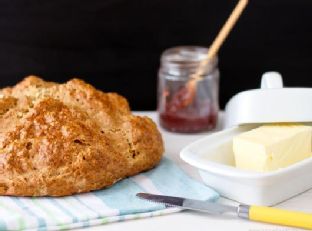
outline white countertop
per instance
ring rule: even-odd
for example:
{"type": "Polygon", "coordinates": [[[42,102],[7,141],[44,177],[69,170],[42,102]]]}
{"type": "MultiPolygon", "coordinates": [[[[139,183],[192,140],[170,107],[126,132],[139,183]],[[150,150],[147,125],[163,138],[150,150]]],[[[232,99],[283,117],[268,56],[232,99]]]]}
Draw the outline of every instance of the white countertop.
{"type": "MultiPolygon", "coordinates": [[[[118,231],[123,230],[132,231],[147,230],[151,231],[168,230],[174,230],[178,228],[179,231],[190,230],[211,230],[215,231],[222,230],[261,231],[280,231],[301,230],[299,229],[258,223],[240,219],[236,217],[213,216],[207,214],[190,211],[183,211],[183,212],[156,217],[112,223],[100,226],[96,226],[84,229],[77,229],[83,231],[97,231],[105,229],[105,231],[118,231]]],[[[186,145],[208,134],[208,133],[203,134],[189,135],[171,133],[161,130],[165,144],[166,153],[164,154],[178,163],[183,170],[196,179],[200,181],[201,180],[197,172],[197,170],[182,161],[179,157],[180,150],[186,145]]],[[[312,189],[306,192],[277,205],[277,207],[293,210],[312,212],[312,189]]],[[[146,115],[152,118],[158,124],[156,112],[135,112],[135,114],[146,115]]],[[[224,198],[220,198],[220,201],[229,204],[235,204],[237,203],[224,198]]],[[[222,127],[219,123],[218,128],[222,127]]]]}

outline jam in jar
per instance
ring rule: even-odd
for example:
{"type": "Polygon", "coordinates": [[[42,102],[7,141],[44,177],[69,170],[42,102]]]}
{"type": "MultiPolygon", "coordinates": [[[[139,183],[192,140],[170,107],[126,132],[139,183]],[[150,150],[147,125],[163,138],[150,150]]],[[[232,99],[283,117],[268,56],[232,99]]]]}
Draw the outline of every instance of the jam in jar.
{"type": "Polygon", "coordinates": [[[187,87],[196,72],[200,62],[206,58],[208,48],[191,46],[184,46],[182,47],[177,47],[166,50],[162,55],[161,60],[161,65],[158,78],[158,109],[160,125],[168,131],[184,133],[193,133],[211,130],[215,128],[217,121],[219,107],[218,100],[219,72],[217,65],[217,57],[209,62],[201,76],[196,76],[193,94],[191,97],[190,92],[187,87]]]}

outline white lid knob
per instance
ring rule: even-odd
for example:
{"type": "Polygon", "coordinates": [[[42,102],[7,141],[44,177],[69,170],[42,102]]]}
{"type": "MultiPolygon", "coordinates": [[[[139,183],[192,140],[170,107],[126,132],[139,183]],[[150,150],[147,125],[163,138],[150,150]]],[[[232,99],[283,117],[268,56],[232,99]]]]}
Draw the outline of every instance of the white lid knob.
{"type": "Polygon", "coordinates": [[[283,88],[283,82],[281,74],[278,72],[270,71],[272,72],[266,72],[262,75],[261,82],[261,88],[264,89],[279,88],[283,88]]]}

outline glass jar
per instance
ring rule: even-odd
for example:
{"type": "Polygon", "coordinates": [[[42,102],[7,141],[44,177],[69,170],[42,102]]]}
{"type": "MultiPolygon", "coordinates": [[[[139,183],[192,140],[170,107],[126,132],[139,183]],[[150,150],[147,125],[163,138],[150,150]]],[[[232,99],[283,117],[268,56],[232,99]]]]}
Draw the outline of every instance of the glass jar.
{"type": "Polygon", "coordinates": [[[172,48],[165,51],[161,57],[161,65],[158,77],[158,110],[160,125],[168,131],[186,133],[193,133],[197,132],[208,131],[215,128],[217,121],[219,107],[218,98],[219,80],[218,59],[214,57],[205,68],[201,76],[197,76],[195,81],[195,90],[192,97],[190,95],[188,86],[190,82],[197,70],[201,61],[206,58],[208,49],[203,47],[191,46],[181,46],[172,48]],[[184,105],[183,100],[187,98],[189,102],[184,105]]]}

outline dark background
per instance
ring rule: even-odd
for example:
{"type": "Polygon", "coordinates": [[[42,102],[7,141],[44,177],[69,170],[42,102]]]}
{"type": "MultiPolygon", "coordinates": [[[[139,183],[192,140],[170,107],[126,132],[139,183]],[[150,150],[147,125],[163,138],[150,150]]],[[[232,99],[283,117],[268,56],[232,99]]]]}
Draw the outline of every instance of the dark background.
{"type": "MultiPolygon", "coordinates": [[[[35,74],[54,81],[64,81],[72,77],[80,77],[104,91],[115,91],[127,97],[133,110],[151,110],[156,108],[156,82],[160,54],[164,49],[179,45],[209,45],[236,3],[236,1],[222,0],[90,0],[86,1],[68,0],[5,0],[0,0],[0,87],[14,84],[26,75],[35,74]]],[[[262,72],[275,69],[283,74],[285,83],[290,86],[312,86],[311,76],[312,56],[312,0],[250,0],[249,6],[219,53],[221,77],[220,102],[222,107],[232,95],[241,90],[258,87],[262,72]]]]}

